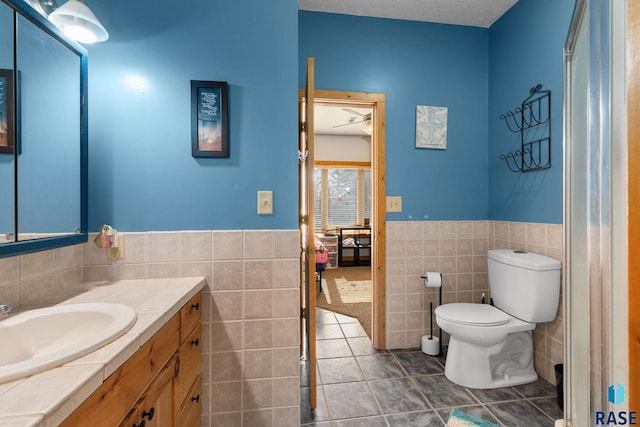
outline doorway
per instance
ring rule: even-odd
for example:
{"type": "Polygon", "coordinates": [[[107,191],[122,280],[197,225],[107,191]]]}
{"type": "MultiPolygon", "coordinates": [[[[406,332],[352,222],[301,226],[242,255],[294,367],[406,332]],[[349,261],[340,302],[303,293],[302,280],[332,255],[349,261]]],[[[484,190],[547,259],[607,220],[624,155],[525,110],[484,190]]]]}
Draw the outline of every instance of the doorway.
{"type": "MultiPolygon", "coordinates": [[[[384,349],[386,344],[385,315],[385,264],[386,232],[385,215],[386,211],[385,132],[386,98],[384,94],[374,93],[315,90],[315,114],[316,134],[322,124],[318,116],[318,110],[331,109],[342,112],[343,116],[329,126],[339,128],[341,132],[355,134],[359,131],[370,132],[370,144],[369,161],[357,158],[354,154],[338,156],[339,161],[328,161],[315,157],[315,165],[320,183],[324,176],[325,184],[330,173],[347,175],[354,177],[354,185],[364,186],[365,177],[370,174],[370,210],[363,208],[364,200],[354,201],[355,206],[353,210],[356,219],[353,224],[344,224],[336,226],[327,220],[327,212],[323,213],[319,203],[315,214],[324,216],[324,221],[319,217],[317,230],[331,237],[326,241],[335,243],[335,253],[332,266],[346,273],[338,275],[338,279],[353,277],[354,280],[348,286],[356,288],[359,282],[364,282],[368,273],[371,286],[369,325],[367,329],[373,345],[375,349],[384,349]],[[322,230],[323,225],[328,229],[322,230]]],[[[336,276],[333,271],[327,271],[319,283],[321,287],[324,280],[335,280],[336,276]]],[[[319,298],[332,298],[328,288],[319,298]]],[[[321,146],[316,136],[316,152],[321,146]]],[[[327,282],[327,286],[336,284],[327,282]]],[[[325,197],[323,203],[328,203],[325,197]]]]}
{"type": "Polygon", "coordinates": [[[314,221],[313,185],[315,118],[314,108],[317,103],[331,103],[353,108],[367,108],[372,111],[368,118],[372,127],[371,172],[375,189],[372,193],[372,200],[369,255],[371,266],[372,297],[371,310],[372,325],[371,330],[371,344],[377,349],[385,349],[385,261],[386,257],[385,218],[386,207],[385,146],[385,123],[386,103],[384,94],[331,91],[316,91],[314,87],[314,58],[307,58],[307,80],[304,88],[299,93],[300,136],[299,145],[299,158],[300,162],[299,179],[301,250],[301,333],[301,353],[302,357],[301,370],[301,386],[308,381],[308,406],[312,409],[316,407],[316,309],[315,263],[316,257],[311,247],[315,238],[314,221]]]}

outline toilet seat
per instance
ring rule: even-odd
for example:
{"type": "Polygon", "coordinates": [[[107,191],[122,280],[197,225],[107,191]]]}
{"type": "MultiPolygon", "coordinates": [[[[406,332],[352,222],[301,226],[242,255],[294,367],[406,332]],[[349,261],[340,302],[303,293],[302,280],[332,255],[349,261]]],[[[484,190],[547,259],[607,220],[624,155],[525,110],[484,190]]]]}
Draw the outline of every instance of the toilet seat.
{"type": "Polygon", "coordinates": [[[436,315],[447,321],[463,325],[476,326],[497,326],[505,324],[509,322],[510,316],[493,306],[486,304],[464,303],[443,304],[436,308],[436,315]]]}

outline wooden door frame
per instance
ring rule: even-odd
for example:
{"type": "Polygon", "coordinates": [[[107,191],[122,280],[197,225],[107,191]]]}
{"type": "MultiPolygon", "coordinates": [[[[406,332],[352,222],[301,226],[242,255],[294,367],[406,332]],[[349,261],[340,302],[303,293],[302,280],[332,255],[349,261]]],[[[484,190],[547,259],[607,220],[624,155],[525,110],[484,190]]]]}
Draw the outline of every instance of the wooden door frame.
{"type": "MultiPolygon", "coordinates": [[[[384,349],[386,345],[386,95],[382,93],[323,90],[315,89],[315,104],[327,104],[336,105],[343,104],[347,106],[372,108],[372,124],[374,128],[372,135],[372,175],[374,192],[373,197],[372,221],[373,225],[372,233],[373,238],[371,266],[372,272],[372,343],[375,349],[384,349]]],[[[299,93],[300,98],[304,98],[303,91],[299,93]]]]}
{"type": "Polygon", "coordinates": [[[304,346],[306,341],[309,387],[309,405],[312,410],[317,407],[317,390],[316,317],[315,242],[313,193],[315,118],[315,62],[313,56],[307,59],[306,83],[299,96],[299,171],[298,175],[299,183],[298,187],[299,193],[299,221],[298,226],[300,230],[301,255],[301,304],[304,314],[300,317],[305,327],[306,339],[301,339],[301,345],[304,346]]]}

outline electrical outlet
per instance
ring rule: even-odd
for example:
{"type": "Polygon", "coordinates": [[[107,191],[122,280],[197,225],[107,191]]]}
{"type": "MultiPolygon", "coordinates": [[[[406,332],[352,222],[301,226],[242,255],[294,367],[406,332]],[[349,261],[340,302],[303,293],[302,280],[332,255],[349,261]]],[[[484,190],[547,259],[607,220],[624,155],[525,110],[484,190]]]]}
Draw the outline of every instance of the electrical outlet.
{"type": "Polygon", "coordinates": [[[402,212],[402,197],[400,196],[387,196],[386,199],[386,212],[402,212]]]}
{"type": "Polygon", "coordinates": [[[108,259],[123,259],[125,255],[124,248],[124,235],[119,233],[118,238],[118,245],[117,247],[113,247],[107,248],[107,255],[108,259]]]}

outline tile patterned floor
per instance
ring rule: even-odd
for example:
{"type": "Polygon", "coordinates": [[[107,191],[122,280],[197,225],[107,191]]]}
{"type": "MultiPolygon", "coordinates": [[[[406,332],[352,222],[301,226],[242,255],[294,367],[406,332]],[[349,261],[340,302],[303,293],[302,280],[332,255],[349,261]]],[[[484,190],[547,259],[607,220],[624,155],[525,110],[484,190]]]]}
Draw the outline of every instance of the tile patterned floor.
{"type": "Polygon", "coordinates": [[[489,390],[468,389],[450,382],[444,375],[444,358],[427,356],[419,350],[387,351],[378,351],[373,348],[369,339],[356,319],[318,308],[317,319],[317,384],[318,406],[314,411],[309,411],[309,385],[306,366],[301,364],[301,426],[348,427],[443,426],[453,408],[504,427],[542,427],[553,426],[554,420],[563,417],[557,403],[555,386],[543,380],[528,385],[489,390]]]}

